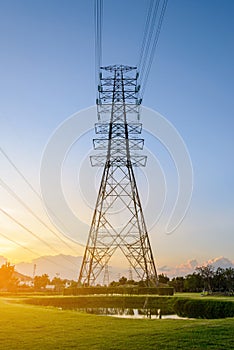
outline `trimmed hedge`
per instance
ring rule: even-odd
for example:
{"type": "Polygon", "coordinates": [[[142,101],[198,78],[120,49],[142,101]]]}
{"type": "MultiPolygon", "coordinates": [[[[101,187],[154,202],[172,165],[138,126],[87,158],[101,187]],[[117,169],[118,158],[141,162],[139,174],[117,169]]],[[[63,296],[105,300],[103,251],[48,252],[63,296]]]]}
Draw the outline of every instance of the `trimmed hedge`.
{"type": "Polygon", "coordinates": [[[200,299],[189,299],[179,298],[175,300],[174,309],[177,314],[182,317],[197,318],[201,318],[212,319],[219,318],[234,317],[234,302],[232,301],[211,300],[207,299],[202,300],[200,299]]]}
{"type": "Polygon", "coordinates": [[[94,294],[98,295],[102,294],[103,295],[114,295],[112,294],[119,295],[173,295],[174,291],[173,287],[120,287],[83,287],[79,288],[69,288],[64,290],[64,295],[94,295],[94,294]]]}

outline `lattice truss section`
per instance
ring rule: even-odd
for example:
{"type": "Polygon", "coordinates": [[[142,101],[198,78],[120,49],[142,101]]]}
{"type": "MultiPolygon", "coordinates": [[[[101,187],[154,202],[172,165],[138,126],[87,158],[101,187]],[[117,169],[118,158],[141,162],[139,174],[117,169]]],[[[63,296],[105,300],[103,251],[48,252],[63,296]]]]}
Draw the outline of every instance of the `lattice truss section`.
{"type": "Polygon", "coordinates": [[[139,87],[137,83],[138,74],[136,72],[136,67],[122,66],[116,66],[101,67],[99,94],[97,101],[98,121],[95,125],[95,130],[98,137],[93,140],[94,149],[100,153],[91,157],[91,165],[104,167],[95,209],[79,277],[80,284],[87,285],[94,285],[99,281],[106,270],[107,264],[117,249],[121,250],[139,280],[143,280],[146,285],[155,285],[157,281],[157,275],[152,252],[142,210],[140,199],[134,174],[133,167],[146,166],[146,156],[138,154],[144,147],[144,141],[141,137],[142,125],[139,121],[140,106],[141,102],[138,98],[139,87]]]}

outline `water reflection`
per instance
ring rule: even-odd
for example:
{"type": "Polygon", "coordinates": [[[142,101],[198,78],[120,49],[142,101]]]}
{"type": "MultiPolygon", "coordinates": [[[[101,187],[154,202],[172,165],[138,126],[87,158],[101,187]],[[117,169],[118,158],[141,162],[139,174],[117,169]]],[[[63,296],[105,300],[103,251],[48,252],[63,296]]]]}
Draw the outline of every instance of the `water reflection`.
{"type": "Polygon", "coordinates": [[[143,309],[121,308],[86,308],[84,309],[78,309],[78,311],[80,311],[85,312],[90,314],[101,315],[117,317],[121,318],[140,319],[146,319],[144,318],[153,319],[185,319],[176,315],[163,315],[160,309],[143,309]]]}

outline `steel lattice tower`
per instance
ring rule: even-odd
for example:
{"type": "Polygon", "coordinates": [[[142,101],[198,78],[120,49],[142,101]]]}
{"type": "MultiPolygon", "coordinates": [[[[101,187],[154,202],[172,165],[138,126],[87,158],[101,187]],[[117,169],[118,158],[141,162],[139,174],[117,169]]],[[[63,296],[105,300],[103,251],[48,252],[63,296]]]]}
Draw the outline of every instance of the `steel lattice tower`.
{"type": "Polygon", "coordinates": [[[94,285],[104,272],[105,268],[115,251],[119,248],[127,259],[138,278],[144,281],[147,286],[157,285],[157,275],[154,261],[143,213],[133,168],[139,166],[145,166],[147,157],[136,153],[143,149],[144,141],[140,136],[142,129],[142,125],[139,121],[139,115],[140,101],[138,95],[139,87],[137,83],[138,74],[135,67],[119,65],[101,67],[100,82],[98,89],[97,109],[99,122],[95,124],[95,132],[101,137],[93,140],[94,149],[101,152],[97,155],[90,157],[92,166],[100,166],[104,167],[100,186],[84,256],[79,277],[79,284],[87,286],[94,285]]]}

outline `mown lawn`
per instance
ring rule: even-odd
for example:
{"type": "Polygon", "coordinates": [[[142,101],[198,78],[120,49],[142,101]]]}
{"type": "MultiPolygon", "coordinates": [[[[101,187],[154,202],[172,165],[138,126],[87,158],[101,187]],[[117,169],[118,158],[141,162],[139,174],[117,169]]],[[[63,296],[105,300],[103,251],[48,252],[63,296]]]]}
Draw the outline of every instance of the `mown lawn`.
{"type": "Polygon", "coordinates": [[[234,303],[234,296],[216,295],[212,294],[203,296],[202,293],[189,293],[185,292],[181,293],[176,292],[174,295],[174,297],[180,298],[178,297],[185,298],[200,299],[204,300],[204,299],[228,301],[233,301],[234,303]]]}
{"type": "Polygon", "coordinates": [[[90,315],[68,310],[61,310],[51,307],[46,307],[12,303],[5,298],[0,298],[0,349],[18,350],[23,349],[34,349],[38,350],[57,349],[95,349],[107,350],[136,349],[146,350],[154,349],[234,349],[234,319],[204,320],[138,320],[120,319],[112,317],[90,315]]]}

